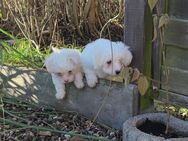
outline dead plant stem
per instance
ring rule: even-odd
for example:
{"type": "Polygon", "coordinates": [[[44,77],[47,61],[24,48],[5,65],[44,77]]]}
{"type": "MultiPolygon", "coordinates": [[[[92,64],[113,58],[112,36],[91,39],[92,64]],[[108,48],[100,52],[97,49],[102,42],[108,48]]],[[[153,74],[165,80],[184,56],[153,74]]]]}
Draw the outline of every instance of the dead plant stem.
{"type": "Polygon", "coordinates": [[[162,54],[164,69],[164,71],[166,79],[166,88],[165,86],[166,92],[166,103],[167,117],[167,121],[166,125],[165,134],[168,134],[169,128],[170,115],[169,106],[169,71],[167,67],[165,52],[164,41],[163,43],[164,35],[164,27],[161,27],[160,32],[160,37],[162,50],[162,54]]]}

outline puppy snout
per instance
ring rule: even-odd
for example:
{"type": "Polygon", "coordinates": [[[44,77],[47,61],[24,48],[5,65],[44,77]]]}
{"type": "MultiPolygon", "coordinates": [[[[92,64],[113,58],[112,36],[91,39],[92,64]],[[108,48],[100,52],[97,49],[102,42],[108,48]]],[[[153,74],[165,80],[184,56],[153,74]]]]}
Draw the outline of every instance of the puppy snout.
{"type": "Polygon", "coordinates": [[[70,81],[68,80],[64,80],[65,83],[68,83],[70,81]]]}
{"type": "Polygon", "coordinates": [[[116,75],[120,74],[120,72],[121,71],[117,70],[115,71],[116,75]]]}

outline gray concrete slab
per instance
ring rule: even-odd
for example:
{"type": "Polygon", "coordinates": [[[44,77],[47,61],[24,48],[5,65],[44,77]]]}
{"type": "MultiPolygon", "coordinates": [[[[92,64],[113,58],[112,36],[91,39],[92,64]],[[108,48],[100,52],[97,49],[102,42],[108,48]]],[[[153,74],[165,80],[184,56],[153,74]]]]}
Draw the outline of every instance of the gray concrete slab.
{"type": "Polygon", "coordinates": [[[106,80],[100,80],[100,81],[96,88],[90,88],[86,86],[82,89],[77,89],[74,85],[70,84],[66,86],[67,94],[65,100],[57,100],[55,97],[55,90],[52,82],[51,77],[48,73],[43,71],[30,69],[23,67],[18,67],[2,66],[0,72],[1,72],[0,76],[3,81],[1,87],[7,94],[18,97],[30,98],[34,102],[40,102],[48,104],[58,109],[67,109],[71,110],[76,111],[92,119],[96,116],[102,104],[101,110],[97,118],[97,121],[101,122],[115,128],[122,128],[123,122],[133,115],[137,114],[138,110],[138,94],[137,89],[135,85],[130,85],[126,86],[122,83],[114,82],[110,85],[110,81],[106,80]]]}

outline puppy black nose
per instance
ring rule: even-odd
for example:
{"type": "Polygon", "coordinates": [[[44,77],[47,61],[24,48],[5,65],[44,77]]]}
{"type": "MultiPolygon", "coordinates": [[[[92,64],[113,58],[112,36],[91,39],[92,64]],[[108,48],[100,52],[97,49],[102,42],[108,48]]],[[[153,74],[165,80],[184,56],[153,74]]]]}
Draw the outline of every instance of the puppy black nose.
{"type": "Polygon", "coordinates": [[[115,71],[115,72],[117,76],[120,72],[121,71],[115,71]]]}

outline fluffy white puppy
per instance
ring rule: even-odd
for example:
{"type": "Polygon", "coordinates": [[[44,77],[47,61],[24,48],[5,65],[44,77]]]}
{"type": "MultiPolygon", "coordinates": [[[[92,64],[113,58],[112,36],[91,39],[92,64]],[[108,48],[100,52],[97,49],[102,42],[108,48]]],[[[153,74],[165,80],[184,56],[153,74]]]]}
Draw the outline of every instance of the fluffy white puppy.
{"type": "Polygon", "coordinates": [[[129,52],[129,47],[127,46],[122,42],[113,42],[107,39],[100,38],[86,45],[81,55],[81,59],[88,86],[93,87],[95,87],[97,82],[98,82],[98,77],[100,78],[104,78],[108,76],[114,76],[119,74],[123,66],[127,66],[131,63],[132,59],[132,55],[130,51],[129,52]]]}
{"type": "Polygon", "coordinates": [[[81,66],[80,53],[78,50],[72,49],[60,49],[62,50],[57,49],[53,49],[53,53],[46,59],[45,64],[48,72],[51,73],[53,82],[57,93],[56,94],[56,98],[58,99],[62,99],[64,98],[66,93],[65,88],[65,83],[69,83],[74,81],[75,86],[78,88],[82,88],[84,87],[82,70],[81,66]]]}

